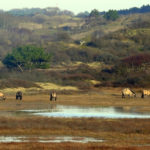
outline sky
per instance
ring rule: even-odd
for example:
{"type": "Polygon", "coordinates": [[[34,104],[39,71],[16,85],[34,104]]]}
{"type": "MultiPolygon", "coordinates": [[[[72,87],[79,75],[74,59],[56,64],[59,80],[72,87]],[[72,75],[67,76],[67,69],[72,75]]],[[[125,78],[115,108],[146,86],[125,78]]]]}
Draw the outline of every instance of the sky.
{"type": "Polygon", "coordinates": [[[80,12],[89,11],[89,12],[94,9],[96,9],[100,11],[107,11],[110,9],[116,9],[116,10],[129,8],[134,7],[140,7],[144,5],[150,4],[150,0],[0,0],[0,9],[7,10],[19,8],[39,8],[54,7],[58,7],[62,10],[69,10],[75,13],[76,14],[80,12]]]}

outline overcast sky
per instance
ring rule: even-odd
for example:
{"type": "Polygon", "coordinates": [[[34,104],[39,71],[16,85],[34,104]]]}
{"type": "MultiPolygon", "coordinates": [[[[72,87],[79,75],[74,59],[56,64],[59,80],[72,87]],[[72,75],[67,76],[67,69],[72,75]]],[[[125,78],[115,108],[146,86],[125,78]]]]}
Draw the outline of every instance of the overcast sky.
{"type": "Polygon", "coordinates": [[[89,12],[93,9],[97,9],[100,11],[106,11],[110,9],[122,9],[134,7],[140,7],[143,5],[145,5],[150,4],[150,0],[0,0],[0,9],[7,10],[13,9],[16,8],[33,8],[37,7],[41,8],[52,7],[58,7],[63,10],[65,9],[73,11],[75,13],[83,12],[85,11],[89,11],[89,12]]]}

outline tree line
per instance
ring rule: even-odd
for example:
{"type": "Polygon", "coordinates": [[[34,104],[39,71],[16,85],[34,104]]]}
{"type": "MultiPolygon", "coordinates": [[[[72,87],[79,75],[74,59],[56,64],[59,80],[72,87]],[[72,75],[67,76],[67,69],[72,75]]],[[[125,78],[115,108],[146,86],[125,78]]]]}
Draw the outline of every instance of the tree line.
{"type": "Polygon", "coordinates": [[[119,15],[125,15],[139,13],[146,13],[150,12],[150,5],[144,5],[139,8],[135,7],[133,7],[128,9],[116,10],[110,10],[106,12],[105,11],[101,12],[99,10],[95,9],[94,9],[90,12],[87,11],[78,13],[77,16],[78,17],[84,18],[95,15],[97,16],[104,15],[111,11],[113,11],[119,15]]]}

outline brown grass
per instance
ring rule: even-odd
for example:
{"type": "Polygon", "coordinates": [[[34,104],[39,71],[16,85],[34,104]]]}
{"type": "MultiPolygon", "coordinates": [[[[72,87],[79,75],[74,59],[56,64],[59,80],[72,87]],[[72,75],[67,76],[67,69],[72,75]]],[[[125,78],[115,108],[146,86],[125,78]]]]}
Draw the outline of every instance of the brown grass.
{"type": "Polygon", "coordinates": [[[140,89],[133,89],[137,94],[137,98],[128,98],[122,99],[121,96],[121,92],[122,88],[110,88],[106,87],[108,88],[93,89],[89,91],[77,91],[71,92],[67,91],[63,91],[64,94],[61,92],[58,92],[58,100],[55,102],[50,102],[48,93],[49,95],[50,89],[46,92],[40,91],[43,93],[39,94],[40,92],[39,90],[38,93],[29,93],[32,91],[26,91],[25,94],[23,90],[23,101],[16,101],[15,98],[15,92],[13,93],[9,93],[9,91],[5,91],[4,94],[5,94],[7,98],[5,102],[1,101],[0,102],[0,110],[4,110],[33,109],[44,109],[49,108],[51,104],[69,105],[92,106],[121,106],[129,110],[133,108],[131,107],[135,107],[140,111],[145,111],[149,112],[150,110],[150,104],[149,97],[147,97],[143,99],[141,99],[140,89]],[[71,93],[73,94],[68,94],[71,93]]]}
{"type": "MultiPolygon", "coordinates": [[[[98,149],[107,150],[146,150],[150,149],[148,145],[150,142],[150,119],[109,119],[87,118],[53,118],[29,116],[24,116],[24,114],[15,116],[10,114],[16,110],[29,109],[46,109],[51,107],[57,104],[67,105],[102,106],[123,106],[123,108],[129,110],[133,107],[141,106],[142,109],[138,111],[150,111],[149,107],[150,103],[149,98],[142,99],[140,98],[128,98],[123,100],[120,93],[121,89],[119,88],[114,89],[110,88],[102,88],[102,89],[91,91],[85,93],[81,93],[69,95],[58,94],[58,99],[55,103],[54,101],[50,102],[49,99],[49,95],[23,95],[23,101],[15,101],[15,95],[7,95],[7,101],[0,101],[0,135],[7,135],[9,136],[18,135],[45,136],[57,135],[60,136],[71,136],[92,137],[105,140],[101,143],[89,143],[85,144],[73,143],[58,143],[60,144],[52,143],[44,143],[46,144],[30,142],[32,143],[18,143],[0,144],[0,149],[19,149],[24,150],[31,149],[58,150],[56,149],[67,150],[83,150],[87,149],[92,150],[100,150],[98,149]],[[8,114],[3,112],[8,111],[8,114]]],[[[139,92],[139,89],[134,90],[139,92]]]]}
{"type": "Polygon", "coordinates": [[[100,144],[90,143],[86,144],[72,143],[57,143],[59,144],[53,143],[49,143],[51,144],[45,143],[10,143],[8,144],[1,144],[0,146],[0,150],[5,150],[3,149],[11,150],[9,149],[13,150],[17,150],[15,149],[20,150],[149,150],[150,147],[147,146],[143,147],[139,147],[133,146],[129,147],[125,146],[103,146],[100,144]]]}
{"type": "Polygon", "coordinates": [[[98,119],[92,118],[84,119],[86,118],[78,119],[56,118],[45,118],[37,117],[31,118],[33,117],[25,118],[27,117],[17,118],[8,118],[2,117],[4,118],[0,118],[0,135],[9,135],[7,136],[14,135],[24,135],[45,136],[60,135],[69,136],[81,136],[93,137],[104,140],[104,142],[98,144],[101,144],[99,145],[120,146],[140,146],[148,145],[150,142],[150,123],[149,119],[122,119],[118,120],[112,119],[98,119]]]}

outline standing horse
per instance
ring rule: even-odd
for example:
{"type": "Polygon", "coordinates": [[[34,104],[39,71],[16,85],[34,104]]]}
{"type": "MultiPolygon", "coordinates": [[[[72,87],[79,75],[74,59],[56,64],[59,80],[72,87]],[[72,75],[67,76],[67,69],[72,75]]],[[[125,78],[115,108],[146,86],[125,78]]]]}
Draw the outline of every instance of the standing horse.
{"type": "Polygon", "coordinates": [[[56,92],[52,91],[54,92],[50,93],[50,99],[52,102],[53,98],[56,102],[57,99],[57,95],[56,92]]]}
{"type": "Polygon", "coordinates": [[[3,93],[0,92],[0,100],[6,100],[6,98],[3,93]]]}
{"type": "Polygon", "coordinates": [[[144,98],[146,96],[150,96],[150,90],[142,90],[141,98],[144,98]]]}
{"type": "Polygon", "coordinates": [[[136,96],[135,92],[128,88],[126,88],[122,90],[122,98],[125,98],[125,96],[132,97],[132,96],[136,97],[136,96]]]}
{"type": "Polygon", "coordinates": [[[21,101],[22,99],[22,92],[20,91],[19,90],[16,94],[16,100],[20,99],[21,101]]]}

